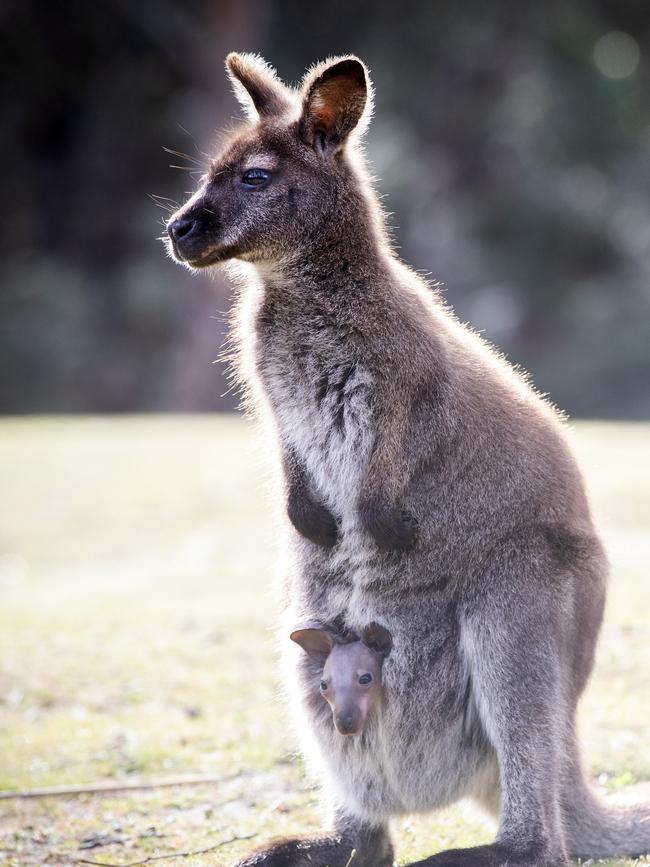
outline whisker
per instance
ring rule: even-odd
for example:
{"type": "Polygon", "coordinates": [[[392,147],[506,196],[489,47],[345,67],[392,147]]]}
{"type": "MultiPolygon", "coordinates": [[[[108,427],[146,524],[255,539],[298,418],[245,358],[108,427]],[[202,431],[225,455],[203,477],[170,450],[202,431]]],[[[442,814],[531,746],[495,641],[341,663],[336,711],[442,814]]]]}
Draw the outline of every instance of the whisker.
{"type": "Polygon", "coordinates": [[[176,204],[171,203],[171,200],[167,202],[161,201],[157,201],[157,198],[153,194],[148,194],[148,196],[156,206],[168,213],[171,213],[176,210],[180,207],[176,204]]]}
{"type": "Polygon", "coordinates": [[[191,138],[195,148],[196,152],[207,159],[210,159],[210,155],[207,153],[199,149],[198,145],[195,138],[190,131],[186,129],[183,125],[177,122],[177,126],[187,135],[191,138]]]}
{"type": "Polygon", "coordinates": [[[195,137],[191,134],[187,128],[183,126],[180,122],[177,122],[177,126],[194,141],[195,141],[195,137]]]}
{"type": "Polygon", "coordinates": [[[159,203],[154,202],[155,205],[166,213],[169,214],[173,213],[175,209],[173,207],[159,203]]]}
{"type": "Polygon", "coordinates": [[[197,159],[194,157],[183,152],[178,151],[174,149],[168,148],[166,146],[162,146],[163,151],[169,154],[180,157],[189,161],[193,163],[198,166],[202,166],[203,165],[202,161],[197,159]]]}
{"type": "Polygon", "coordinates": [[[173,205],[177,207],[179,206],[177,201],[172,199],[169,197],[162,196],[157,194],[149,194],[151,198],[156,199],[164,200],[169,202],[173,204],[173,205]]]}

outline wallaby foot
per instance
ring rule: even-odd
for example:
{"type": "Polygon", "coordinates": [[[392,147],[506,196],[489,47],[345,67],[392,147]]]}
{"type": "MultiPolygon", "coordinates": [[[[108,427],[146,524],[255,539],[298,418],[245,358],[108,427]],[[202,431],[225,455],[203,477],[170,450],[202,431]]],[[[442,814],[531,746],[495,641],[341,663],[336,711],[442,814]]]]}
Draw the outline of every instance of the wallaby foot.
{"type": "Polygon", "coordinates": [[[482,846],[444,851],[423,860],[405,865],[405,867],[568,867],[569,863],[565,857],[553,857],[544,852],[538,845],[522,849],[501,842],[482,846]]]}
{"type": "Polygon", "coordinates": [[[388,834],[384,828],[362,828],[340,834],[315,838],[289,838],[272,841],[251,853],[244,859],[232,867],[349,867],[389,867],[393,864],[393,849],[388,834]]]}

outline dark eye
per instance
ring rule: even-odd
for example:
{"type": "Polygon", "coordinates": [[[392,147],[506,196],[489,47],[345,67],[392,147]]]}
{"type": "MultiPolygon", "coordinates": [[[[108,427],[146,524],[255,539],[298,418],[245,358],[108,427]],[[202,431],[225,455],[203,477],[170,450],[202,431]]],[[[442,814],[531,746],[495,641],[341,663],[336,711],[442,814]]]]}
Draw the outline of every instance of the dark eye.
{"type": "Polygon", "coordinates": [[[264,184],[270,179],[270,173],[262,169],[254,168],[245,172],[242,177],[242,181],[245,186],[251,188],[262,186],[264,184]]]}
{"type": "Polygon", "coordinates": [[[368,685],[372,680],[372,675],[368,673],[360,676],[358,682],[362,685],[368,685]]]}
{"type": "Polygon", "coordinates": [[[321,680],[320,683],[320,690],[323,691],[327,690],[328,686],[326,681],[325,680],[321,680]]]}

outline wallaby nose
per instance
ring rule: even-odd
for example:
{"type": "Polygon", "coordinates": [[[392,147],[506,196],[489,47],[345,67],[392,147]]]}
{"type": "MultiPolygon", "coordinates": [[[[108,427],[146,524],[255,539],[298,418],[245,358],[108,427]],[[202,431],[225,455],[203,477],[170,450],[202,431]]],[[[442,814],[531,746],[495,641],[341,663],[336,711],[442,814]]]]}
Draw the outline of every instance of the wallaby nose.
{"type": "Polygon", "coordinates": [[[184,239],[189,239],[197,231],[198,225],[198,220],[193,218],[177,218],[170,222],[167,227],[167,231],[172,241],[176,243],[184,239]]]}

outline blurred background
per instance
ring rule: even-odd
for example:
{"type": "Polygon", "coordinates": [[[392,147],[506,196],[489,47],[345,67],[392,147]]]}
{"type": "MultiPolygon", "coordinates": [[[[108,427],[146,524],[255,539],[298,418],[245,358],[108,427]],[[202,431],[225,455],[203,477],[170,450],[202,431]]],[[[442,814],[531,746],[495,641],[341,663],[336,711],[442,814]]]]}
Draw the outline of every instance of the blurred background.
{"type": "Polygon", "coordinates": [[[230,49],[261,52],[288,82],[297,82],[311,63],[333,53],[356,52],[370,65],[378,97],[367,146],[403,258],[440,282],[456,311],[532,373],[537,386],[575,417],[650,418],[650,8],[638,0],[548,0],[544,3],[400,1],[304,3],[293,0],[117,0],[0,2],[0,45],[5,73],[2,80],[3,217],[0,230],[0,412],[14,414],[234,409],[221,366],[215,363],[223,338],[230,293],[223,277],[191,276],[167,259],[157,239],[165,213],[158,205],[183,200],[194,185],[218,131],[240,114],[223,72],[223,58],[230,49]]]}

